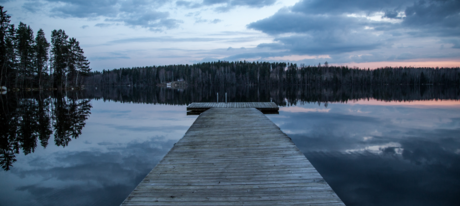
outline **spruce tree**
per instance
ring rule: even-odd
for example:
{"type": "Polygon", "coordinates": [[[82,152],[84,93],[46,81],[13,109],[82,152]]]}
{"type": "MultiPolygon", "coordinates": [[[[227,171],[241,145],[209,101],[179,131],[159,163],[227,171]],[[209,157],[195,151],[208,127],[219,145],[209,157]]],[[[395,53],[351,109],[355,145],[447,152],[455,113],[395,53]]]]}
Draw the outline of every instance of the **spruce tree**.
{"type": "Polygon", "coordinates": [[[19,63],[18,68],[21,75],[22,85],[20,86],[24,87],[26,79],[31,83],[34,75],[34,41],[33,32],[31,28],[23,23],[21,21],[16,32],[15,44],[16,50],[17,55],[19,59],[19,63]]]}
{"type": "Polygon", "coordinates": [[[17,87],[17,79],[18,73],[16,68],[17,62],[14,43],[15,41],[15,31],[16,33],[15,26],[11,24],[8,29],[6,33],[5,40],[5,46],[6,52],[4,57],[4,61],[2,65],[2,70],[4,70],[5,71],[4,76],[5,85],[11,86],[14,82],[14,86],[17,87]]]}
{"type": "Polygon", "coordinates": [[[80,48],[78,41],[77,40],[76,57],[76,64],[77,72],[75,82],[75,83],[78,88],[78,79],[80,74],[86,76],[90,71],[89,64],[90,64],[86,57],[85,58],[83,49],[80,48]]]}
{"type": "MultiPolygon", "coordinates": [[[[77,75],[77,66],[76,68],[77,55],[79,47],[79,42],[73,37],[69,39],[68,44],[68,53],[66,61],[67,61],[67,71],[69,74],[72,81],[77,75]]],[[[66,78],[66,88],[67,86],[67,76],[66,78]]]]}
{"type": "Polygon", "coordinates": [[[52,70],[54,81],[54,86],[57,87],[62,88],[63,81],[63,77],[66,73],[67,66],[68,46],[68,37],[63,30],[54,30],[52,31],[51,42],[52,46],[51,53],[51,69],[55,70],[53,72],[52,70]]]}
{"type": "Polygon", "coordinates": [[[10,26],[10,16],[5,12],[7,11],[3,11],[3,6],[0,6],[0,86],[6,85],[7,71],[7,44],[6,46],[7,34],[8,29],[10,26]]]}
{"type": "Polygon", "coordinates": [[[44,31],[41,28],[37,33],[37,35],[35,39],[36,44],[35,45],[35,56],[34,60],[35,66],[34,64],[38,77],[38,87],[41,88],[42,78],[43,73],[46,73],[48,69],[48,61],[49,57],[48,56],[48,52],[50,45],[47,41],[45,35],[44,31]]]}

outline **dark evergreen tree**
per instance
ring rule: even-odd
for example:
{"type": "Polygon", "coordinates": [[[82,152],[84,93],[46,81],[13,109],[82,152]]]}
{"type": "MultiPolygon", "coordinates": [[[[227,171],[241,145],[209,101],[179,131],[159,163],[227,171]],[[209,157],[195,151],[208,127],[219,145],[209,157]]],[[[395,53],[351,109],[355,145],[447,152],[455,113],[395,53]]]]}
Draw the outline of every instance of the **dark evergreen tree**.
{"type": "Polygon", "coordinates": [[[58,88],[62,88],[67,70],[68,56],[69,52],[68,51],[68,37],[63,30],[52,30],[51,41],[52,46],[51,51],[51,67],[53,75],[54,82],[54,87],[58,88]]]}
{"type": "Polygon", "coordinates": [[[10,27],[10,16],[5,12],[7,11],[3,11],[3,6],[0,6],[0,68],[0,86],[2,86],[6,85],[7,72],[8,68],[7,61],[8,63],[7,46],[7,39],[8,33],[7,35],[8,30],[10,27]]]}
{"type": "Polygon", "coordinates": [[[14,25],[10,25],[6,33],[5,40],[5,50],[6,48],[5,56],[1,59],[5,59],[2,65],[2,70],[3,70],[2,74],[4,79],[3,78],[4,83],[2,84],[9,86],[13,86],[17,87],[17,69],[16,71],[17,60],[16,56],[14,43],[15,41],[15,29],[14,25]]]}
{"type": "Polygon", "coordinates": [[[73,86],[78,87],[79,83],[78,85],[79,78],[81,74],[85,75],[89,73],[90,69],[89,66],[89,62],[84,55],[83,49],[80,46],[78,41],[74,38],[70,38],[68,44],[69,50],[68,61],[67,66],[68,64],[68,71],[70,75],[70,78],[73,82],[73,86]]]}
{"type": "Polygon", "coordinates": [[[49,58],[48,53],[50,45],[47,41],[45,35],[44,31],[41,29],[37,32],[37,35],[35,39],[35,49],[34,64],[38,78],[38,87],[41,88],[43,75],[48,71],[48,62],[49,58]]]}
{"type": "Polygon", "coordinates": [[[32,28],[21,22],[20,23],[17,30],[16,29],[15,47],[17,55],[19,59],[18,70],[19,70],[20,78],[22,81],[21,87],[26,87],[26,81],[30,82],[30,87],[32,87],[32,83],[34,75],[34,40],[32,28]]]}
{"type": "Polygon", "coordinates": [[[77,47],[76,54],[77,60],[76,58],[77,75],[76,73],[75,83],[78,88],[79,84],[79,80],[80,82],[79,76],[84,75],[82,76],[87,76],[91,70],[89,66],[90,63],[84,55],[84,51],[83,50],[79,45],[77,41],[77,47]]]}

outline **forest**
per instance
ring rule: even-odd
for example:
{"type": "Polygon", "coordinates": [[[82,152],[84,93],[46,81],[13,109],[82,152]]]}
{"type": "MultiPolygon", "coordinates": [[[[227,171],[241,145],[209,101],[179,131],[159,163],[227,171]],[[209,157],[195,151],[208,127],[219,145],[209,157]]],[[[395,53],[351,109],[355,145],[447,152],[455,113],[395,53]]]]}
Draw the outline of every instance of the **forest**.
{"type": "Polygon", "coordinates": [[[257,62],[237,61],[233,62],[223,61],[207,62],[188,65],[147,66],[143,67],[124,68],[91,72],[84,80],[84,84],[91,85],[119,85],[148,86],[161,84],[165,82],[178,81],[185,81],[190,85],[222,86],[227,85],[268,85],[272,86],[289,85],[304,85],[319,86],[334,85],[338,86],[345,85],[460,85],[460,68],[396,67],[387,67],[374,69],[350,68],[346,66],[330,66],[327,62],[313,66],[309,65],[300,65],[289,63],[257,62]]]}
{"type": "Polygon", "coordinates": [[[1,5],[0,7],[0,86],[10,89],[10,91],[29,90],[35,90],[55,88],[60,89],[79,87],[83,79],[82,77],[88,74],[90,70],[88,61],[79,43],[75,38],[71,38],[62,30],[53,30],[51,33],[51,43],[46,39],[44,31],[40,29],[34,38],[34,31],[27,25],[21,22],[16,29],[15,24],[10,24],[11,15],[10,17],[1,5]]]}

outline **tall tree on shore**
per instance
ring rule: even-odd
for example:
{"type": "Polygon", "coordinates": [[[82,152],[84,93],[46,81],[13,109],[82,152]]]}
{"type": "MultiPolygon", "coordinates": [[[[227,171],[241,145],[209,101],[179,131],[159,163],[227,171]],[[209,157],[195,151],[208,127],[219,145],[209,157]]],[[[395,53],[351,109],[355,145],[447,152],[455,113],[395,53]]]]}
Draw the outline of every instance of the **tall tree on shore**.
{"type": "MultiPolygon", "coordinates": [[[[84,55],[83,49],[80,47],[79,42],[73,37],[69,39],[67,47],[66,63],[67,67],[66,71],[70,79],[73,83],[73,86],[77,87],[78,85],[78,81],[80,74],[86,75],[90,70],[89,67],[89,63],[85,56],[84,55]]],[[[67,81],[68,81],[67,74],[66,76],[66,87],[68,86],[67,81]]]]}
{"type": "Polygon", "coordinates": [[[15,31],[16,33],[15,27],[12,23],[8,28],[6,33],[5,40],[5,56],[3,56],[4,61],[2,64],[2,74],[4,79],[4,83],[1,84],[8,85],[6,86],[12,85],[12,81],[17,88],[17,71],[16,69],[17,61],[14,42],[15,42],[15,31]]]}
{"type": "Polygon", "coordinates": [[[78,83],[79,79],[79,75],[88,75],[91,69],[89,68],[89,64],[90,64],[86,57],[84,56],[84,52],[82,48],[79,46],[79,42],[77,40],[75,53],[76,59],[76,65],[77,71],[75,79],[75,86],[78,87],[79,85],[78,83]]]}
{"type": "Polygon", "coordinates": [[[23,23],[21,21],[16,32],[15,45],[17,54],[19,61],[18,68],[22,76],[22,80],[23,82],[21,86],[25,87],[25,82],[27,78],[32,84],[32,80],[34,75],[34,41],[33,32],[31,28],[23,23]]]}
{"type": "MultiPolygon", "coordinates": [[[[68,44],[68,53],[66,61],[67,61],[67,71],[70,76],[71,79],[76,76],[77,70],[76,59],[77,61],[77,53],[79,45],[78,46],[79,42],[73,37],[69,39],[68,44]]],[[[67,74],[66,77],[66,87],[68,86],[67,83],[67,74]]]]}
{"type": "Polygon", "coordinates": [[[55,70],[53,72],[52,70],[54,81],[54,86],[57,87],[62,88],[63,80],[63,78],[67,71],[68,55],[69,54],[68,49],[68,37],[63,30],[54,30],[52,31],[51,40],[52,47],[51,52],[51,69],[55,70]]]}
{"type": "Polygon", "coordinates": [[[48,71],[48,58],[49,60],[48,52],[50,45],[47,41],[45,35],[44,31],[41,29],[37,32],[37,35],[35,41],[36,42],[35,47],[35,56],[34,60],[35,66],[34,64],[38,77],[38,87],[41,88],[42,78],[43,73],[44,73],[48,71]]]}
{"type": "Polygon", "coordinates": [[[10,16],[5,12],[7,11],[3,11],[3,6],[0,6],[0,68],[0,86],[4,86],[4,81],[6,81],[7,75],[7,44],[6,46],[7,34],[8,29],[10,26],[10,16]]]}

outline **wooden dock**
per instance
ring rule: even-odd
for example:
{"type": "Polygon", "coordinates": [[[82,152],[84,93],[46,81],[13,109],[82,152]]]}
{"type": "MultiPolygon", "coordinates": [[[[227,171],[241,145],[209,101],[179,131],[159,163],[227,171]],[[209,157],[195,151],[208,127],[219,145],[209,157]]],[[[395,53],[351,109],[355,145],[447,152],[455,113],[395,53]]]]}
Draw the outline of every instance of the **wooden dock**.
{"type": "Polygon", "coordinates": [[[279,107],[274,103],[272,102],[227,102],[229,103],[221,102],[196,102],[198,103],[193,103],[188,106],[187,108],[188,114],[199,114],[211,108],[255,108],[264,113],[265,114],[278,114],[279,107]]]}
{"type": "Polygon", "coordinates": [[[255,108],[211,108],[201,114],[183,137],[142,181],[122,204],[127,206],[154,205],[345,205],[306,158],[286,135],[272,122],[268,118],[255,108]]]}

